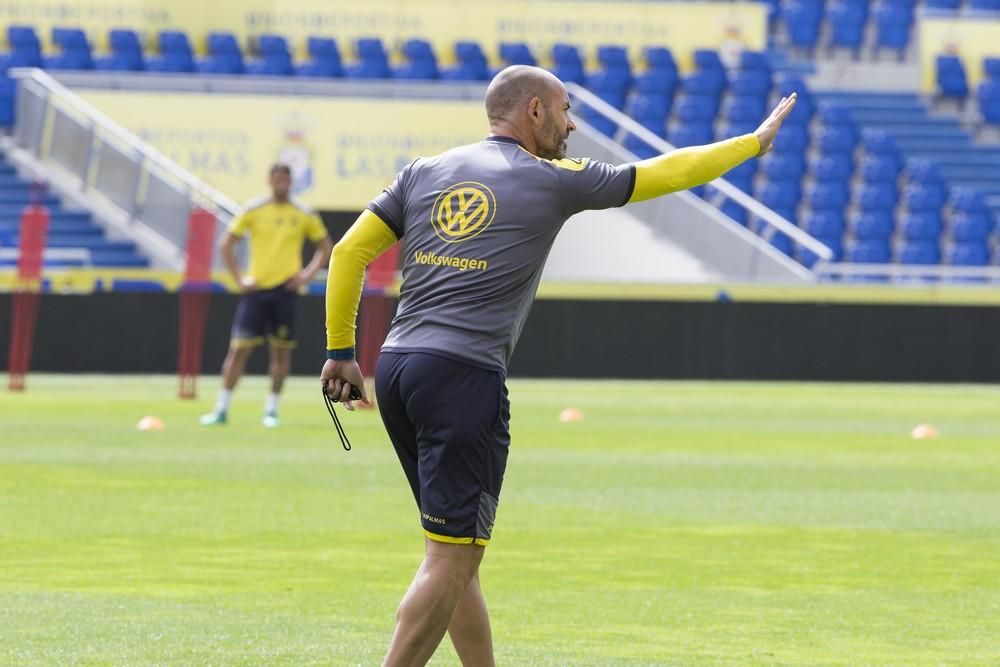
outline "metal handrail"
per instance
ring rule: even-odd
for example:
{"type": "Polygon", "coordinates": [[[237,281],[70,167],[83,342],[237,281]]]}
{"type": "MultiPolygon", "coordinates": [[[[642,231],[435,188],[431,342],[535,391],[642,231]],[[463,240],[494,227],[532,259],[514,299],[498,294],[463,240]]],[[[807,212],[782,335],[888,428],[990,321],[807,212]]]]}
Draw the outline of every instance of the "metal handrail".
{"type": "MultiPolygon", "coordinates": [[[[828,262],[833,259],[833,252],[826,246],[772,210],[754,199],[724,179],[718,178],[710,184],[724,195],[743,206],[770,226],[787,235],[796,242],[818,256],[822,262],[828,262]]],[[[675,150],[674,146],[603,100],[577,84],[567,83],[567,90],[574,96],[646,143],[663,153],[675,150]]]]}
{"type": "Polygon", "coordinates": [[[83,114],[94,123],[95,127],[123,142],[161,169],[190,188],[192,192],[201,196],[214,204],[221,211],[234,216],[239,210],[240,206],[233,200],[196,177],[173,160],[117,123],[61,84],[49,74],[38,68],[14,68],[9,71],[12,78],[30,81],[70,103],[73,109],[83,114]]]}

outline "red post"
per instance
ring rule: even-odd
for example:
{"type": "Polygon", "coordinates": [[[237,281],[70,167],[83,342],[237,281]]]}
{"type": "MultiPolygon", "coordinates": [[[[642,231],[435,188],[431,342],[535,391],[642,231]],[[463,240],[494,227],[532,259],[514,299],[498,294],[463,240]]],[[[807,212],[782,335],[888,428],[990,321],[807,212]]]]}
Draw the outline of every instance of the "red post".
{"type": "Polygon", "coordinates": [[[195,208],[189,218],[187,245],[187,256],[184,279],[180,292],[179,352],[178,361],[179,383],[179,398],[196,399],[196,379],[200,372],[205,330],[210,299],[212,261],[216,224],[216,218],[211,212],[195,208]]]}
{"type": "Polygon", "coordinates": [[[358,362],[365,377],[373,377],[379,351],[389,330],[394,309],[391,298],[385,294],[395,279],[399,264],[399,243],[373,262],[368,269],[360,312],[358,351],[358,362]]]}
{"type": "Polygon", "coordinates": [[[33,205],[25,208],[21,219],[17,273],[12,302],[11,330],[8,367],[10,391],[24,391],[25,379],[30,366],[31,349],[37,318],[40,295],[42,270],[49,225],[49,213],[43,206],[33,205]]]}

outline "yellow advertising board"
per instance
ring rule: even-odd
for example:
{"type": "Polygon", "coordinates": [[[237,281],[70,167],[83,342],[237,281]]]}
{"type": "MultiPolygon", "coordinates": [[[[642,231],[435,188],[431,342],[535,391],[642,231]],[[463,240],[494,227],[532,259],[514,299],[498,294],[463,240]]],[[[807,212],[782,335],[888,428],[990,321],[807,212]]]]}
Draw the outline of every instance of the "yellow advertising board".
{"type": "Polygon", "coordinates": [[[964,64],[969,85],[971,90],[983,79],[982,62],[985,57],[1000,57],[1000,21],[993,19],[961,18],[935,18],[923,18],[919,23],[920,55],[922,88],[928,93],[933,93],[935,89],[935,60],[938,55],[951,54],[959,56],[964,64]]]}
{"type": "Polygon", "coordinates": [[[454,101],[180,93],[100,91],[78,91],[84,99],[221,192],[240,202],[265,194],[269,167],[278,160],[291,164],[297,195],[317,209],[352,211],[361,209],[393,179],[397,171],[417,157],[434,155],[456,146],[477,141],[488,135],[488,126],[480,101],[454,101]]]}
{"type": "Polygon", "coordinates": [[[750,49],[763,50],[766,42],[766,8],[759,3],[574,1],[568,0],[506,0],[498,3],[473,0],[237,0],[208,2],[195,0],[0,0],[0,27],[10,23],[32,24],[46,37],[53,26],[79,26],[87,29],[96,43],[102,43],[110,27],[130,27],[152,36],[156,31],[172,27],[188,31],[199,47],[210,30],[234,31],[243,41],[263,33],[279,33],[287,36],[301,54],[308,35],[335,36],[344,50],[359,37],[380,36],[391,48],[410,38],[423,38],[434,42],[439,54],[447,56],[457,40],[474,40],[493,53],[500,42],[523,41],[533,46],[538,54],[546,54],[553,43],[564,42],[581,46],[591,55],[598,44],[620,44],[636,50],[649,45],[669,45],[682,67],[686,67],[694,48],[716,48],[735,41],[750,49]]]}

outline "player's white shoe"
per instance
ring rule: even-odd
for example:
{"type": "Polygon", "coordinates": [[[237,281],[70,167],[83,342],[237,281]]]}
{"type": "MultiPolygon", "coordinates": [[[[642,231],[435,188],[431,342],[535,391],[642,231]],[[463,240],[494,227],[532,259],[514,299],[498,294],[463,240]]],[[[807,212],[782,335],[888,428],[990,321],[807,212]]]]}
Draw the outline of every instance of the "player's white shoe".
{"type": "Polygon", "coordinates": [[[227,421],[227,416],[226,412],[214,411],[205,415],[200,418],[200,424],[203,426],[218,426],[225,425],[227,421]]]}
{"type": "Polygon", "coordinates": [[[271,428],[275,428],[280,426],[280,420],[277,413],[265,413],[262,419],[262,424],[266,427],[271,428]]]}

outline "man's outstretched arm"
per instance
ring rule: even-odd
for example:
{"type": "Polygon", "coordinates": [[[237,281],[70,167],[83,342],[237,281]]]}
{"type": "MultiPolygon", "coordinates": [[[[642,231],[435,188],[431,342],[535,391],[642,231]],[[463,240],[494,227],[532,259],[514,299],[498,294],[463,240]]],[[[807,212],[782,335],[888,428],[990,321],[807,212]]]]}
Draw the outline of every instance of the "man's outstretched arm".
{"type": "Polygon", "coordinates": [[[635,187],[628,202],[637,202],[698,186],[716,179],[748,159],[767,153],[781,124],[794,107],[796,98],[794,93],[789,97],[783,98],[771,114],[754,133],[707,145],[684,148],[636,163],[635,187]]]}
{"type": "Polygon", "coordinates": [[[397,241],[396,235],[375,213],[366,209],[339,242],[334,246],[329,267],[326,295],[327,361],[321,379],[328,393],[343,401],[350,410],[350,387],[355,387],[361,392],[363,400],[367,401],[361,375],[356,363],[354,354],[356,321],[367,266],[397,241]]]}

